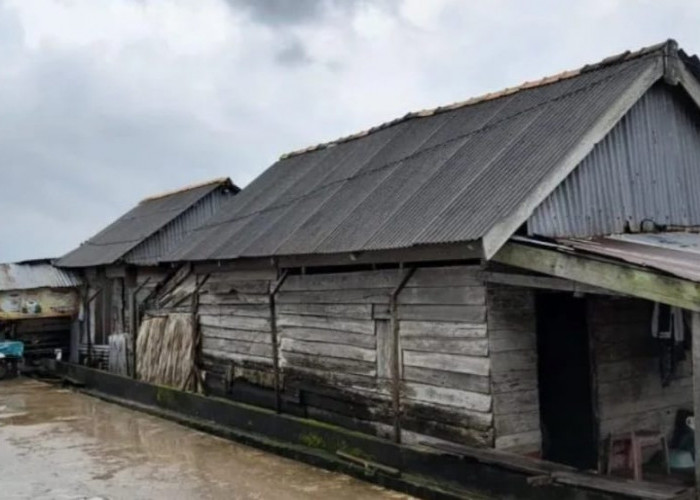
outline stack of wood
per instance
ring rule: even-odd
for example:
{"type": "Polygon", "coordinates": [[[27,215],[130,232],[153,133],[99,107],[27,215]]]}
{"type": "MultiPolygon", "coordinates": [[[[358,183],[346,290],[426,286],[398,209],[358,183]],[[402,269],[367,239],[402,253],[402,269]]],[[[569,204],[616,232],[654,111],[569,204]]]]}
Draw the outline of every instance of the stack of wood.
{"type": "Polygon", "coordinates": [[[196,379],[193,375],[195,368],[195,335],[196,331],[193,324],[193,315],[186,313],[173,313],[166,316],[158,316],[145,319],[140,327],[137,339],[137,373],[139,379],[154,384],[171,386],[183,390],[196,390],[196,379]]]}

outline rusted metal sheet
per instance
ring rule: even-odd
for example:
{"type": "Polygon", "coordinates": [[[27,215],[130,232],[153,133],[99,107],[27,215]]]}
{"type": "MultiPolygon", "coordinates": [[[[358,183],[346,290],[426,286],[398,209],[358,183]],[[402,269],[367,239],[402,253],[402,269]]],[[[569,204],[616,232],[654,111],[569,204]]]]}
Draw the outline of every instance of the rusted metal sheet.
{"type": "Polygon", "coordinates": [[[695,281],[700,281],[700,234],[683,232],[667,232],[665,233],[628,234],[606,236],[587,239],[559,239],[559,243],[575,250],[618,259],[634,264],[666,272],[675,276],[695,281]]]}
{"type": "Polygon", "coordinates": [[[17,263],[10,263],[0,264],[0,291],[24,290],[40,288],[67,288],[80,286],[82,282],[80,278],[74,273],[67,270],[56,268],[47,261],[33,261],[35,262],[17,263]]]}

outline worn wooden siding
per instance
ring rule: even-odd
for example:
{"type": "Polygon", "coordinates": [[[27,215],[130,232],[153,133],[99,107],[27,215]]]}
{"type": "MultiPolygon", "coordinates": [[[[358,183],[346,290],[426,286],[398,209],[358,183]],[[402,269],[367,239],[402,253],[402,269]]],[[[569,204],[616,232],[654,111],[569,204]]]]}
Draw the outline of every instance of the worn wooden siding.
{"type": "Polygon", "coordinates": [[[272,369],[272,343],[269,302],[269,294],[271,283],[277,277],[274,269],[263,271],[236,271],[211,274],[200,291],[198,311],[203,367],[207,372],[207,378],[210,385],[226,392],[236,379],[251,381],[269,388],[273,386],[272,369]]]}
{"type": "Polygon", "coordinates": [[[600,425],[600,438],[604,439],[612,432],[625,432],[634,429],[661,429],[668,433],[672,432],[676,411],[681,408],[692,410],[692,385],[690,352],[687,359],[679,365],[676,376],[667,387],[662,387],[659,371],[658,347],[650,332],[653,303],[637,299],[604,299],[591,297],[588,304],[589,328],[598,387],[597,402],[600,425]]]}
{"type": "Polygon", "coordinates": [[[489,285],[487,298],[488,310],[488,336],[491,359],[491,381],[492,385],[495,440],[495,448],[526,454],[539,454],[541,450],[541,438],[537,374],[537,343],[535,309],[535,292],[531,289],[497,285],[489,285]]]}
{"type": "MultiPolygon", "coordinates": [[[[350,424],[388,437],[391,433],[393,420],[391,363],[392,333],[389,305],[391,292],[400,282],[405,270],[384,270],[298,275],[288,275],[276,296],[276,321],[284,403],[307,416],[344,425],[350,424]]],[[[488,346],[486,334],[485,290],[477,267],[418,268],[398,297],[398,304],[403,440],[409,442],[442,439],[482,446],[493,445],[488,346]]],[[[199,311],[205,361],[210,377],[223,377],[233,388],[238,381],[271,387],[272,349],[268,290],[272,281],[238,273],[218,273],[211,276],[201,293],[199,311]]]]}

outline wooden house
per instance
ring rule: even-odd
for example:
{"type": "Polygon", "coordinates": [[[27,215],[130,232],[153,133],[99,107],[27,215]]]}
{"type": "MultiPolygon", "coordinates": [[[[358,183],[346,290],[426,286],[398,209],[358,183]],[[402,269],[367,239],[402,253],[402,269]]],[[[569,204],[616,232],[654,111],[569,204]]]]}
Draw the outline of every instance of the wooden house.
{"type": "MultiPolygon", "coordinates": [[[[194,275],[187,310],[196,321],[198,350],[192,366],[205,392],[381,436],[397,442],[449,449],[491,448],[594,470],[609,458],[604,440],[619,433],[651,430],[670,439],[678,412],[699,410],[691,360],[700,360],[700,342],[691,342],[700,329],[700,266],[697,259],[700,221],[700,62],[670,41],[544,79],[436,109],[421,111],[339,140],[285,155],[221,208],[215,216],[189,232],[163,261],[191,264],[194,275]],[[685,337],[671,345],[651,335],[665,306],[673,306],[685,337]]],[[[151,304],[162,313],[177,293],[183,277],[168,280],[151,304]]],[[[673,498],[676,491],[648,488],[649,498],[673,498]]]]}
{"type": "Polygon", "coordinates": [[[56,266],[82,273],[85,283],[81,296],[85,313],[80,340],[80,356],[91,364],[107,363],[109,336],[114,333],[132,333],[138,323],[138,308],[157,288],[166,279],[176,272],[171,265],[162,264],[162,259],[181,243],[186,233],[213,216],[225,202],[240,190],[228,179],[218,179],[149,197],[78,247],[56,261],[56,266]]]}

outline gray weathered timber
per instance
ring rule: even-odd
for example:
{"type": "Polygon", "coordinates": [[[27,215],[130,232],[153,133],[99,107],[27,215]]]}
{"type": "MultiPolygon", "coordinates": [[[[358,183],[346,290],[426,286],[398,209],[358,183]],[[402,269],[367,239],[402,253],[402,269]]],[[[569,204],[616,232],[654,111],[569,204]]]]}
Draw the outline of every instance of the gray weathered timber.
{"type": "Polygon", "coordinates": [[[332,357],[324,358],[314,354],[307,354],[282,350],[280,359],[282,367],[297,368],[306,368],[319,370],[327,373],[331,372],[336,374],[344,372],[375,377],[377,372],[375,363],[371,361],[367,361],[332,357]]]}
{"type": "Polygon", "coordinates": [[[232,329],[237,330],[243,330],[269,332],[270,330],[270,322],[268,318],[238,317],[234,316],[201,314],[200,317],[200,323],[201,325],[232,329]]]}
{"type": "Polygon", "coordinates": [[[264,318],[269,318],[269,305],[261,303],[259,304],[236,304],[200,305],[199,312],[202,315],[215,315],[241,317],[264,318]]]}
{"type": "Polygon", "coordinates": [[[378,378],[388,380],[392,378],[392,356],[393,348],[391,324],[389,320],[376,320],[375,323],[377,358],[377,374],[378,378]]]}
{"type": "Polygon", "coordinates": [[[289,326],[279,327],[279,338],[283,339],[287,338],[297,340],[336,344],[353,346],[374,349],[377,343],[377,339],[372,335],[354,333],[343,331],[315,328],[309,328],[289,326]]]}
{"type": "Polygon", "coordinates": [[[622,263],[606,262],[581,256],[567,254],[554,250],[533,247],[516,243],[507,243],[494,258],[495,261],[521,268],[568,279],[608,289],[629,295],[680,307],[695,311],[700,311],[700,284],[667,276],[622,263]]]}
{"type": "Polygon", "coordinates": [[[490,395],[478,393],[411,382],[405,382],[403,384],[406,397],[415,400],[462,408],[469,410],[485,412],[490,412],[491,408],[492,400],[490,395]]]}
{"type": "Polygon", "coordinates": [[[689,361],[681,361],[674,377],[666,388],[662,386],[658,364],[658,347],[650,334],[652,303],[638,299],[624,299],[610,300],[591,296],[588,300],[587,310],[592,352],[594,356],[598,386],[596,397],[601,440],[611,433],[625,432],[632,429],[658,429],[669,434],[673,428],[675,413],[680,408],[689,408],[692,404],[692,381],[689,361]]]}
{"type": "Polygon", "coordinates": [[[266,344],[254,342],[236,341],[225,339],[205,337],[202,340],[202,349],[208,351],[217,351],[241,354],[249,354],[256,357],[272,357],[272,348],[270,344],[266,344]]]}
{"type": "Polygon", "coordinates": [[[283,351],[320,356],[327,356],[337,358],[355,359],[363,361],[376,362],[376,350],[346,345],[302,341],[289,338],[283,338],[280,343],[282,352],[283,351]]]}
{"type": "Polygon", "coordinates": [[[534,290],[530,288],[500,285],[489,283],[487,296],[488,310],[487,318],[491,371],[495,436],[495,447],[523,453],[538,453],[541,445],[540,439],[538,387],[537,380],[537,356],[534,301],[534,290]]]}
{"type": "Polygon", "coordinates": [[[457,322],[414,321],[410,320],[400,321],[400,330],[402,338],[417,337],[450,338],[485,338],[487,334],[487,330],[486,325],[482,322],[477,323],[457,322]]]}
{"type": "Polygon", "coordinates": [[[270,332],[264,332],[245,330],[239,330],[227,328],[214,327],[205,325],[200,326],[202,334],[205,338],[214,338],[228,340],[236,340],[249,342],[270,343],[270,332]]]}
{"type": "MultiPolygon", "coordinates": [[[[458,306],[454,305],[405,305],[398,305],[398,320],[434,321],[458,322],[473,323],[484,323],[486,314],[486,307],[482,305],[463,305],[458,306]]],[[[375,308],[374,317],[378,319],[386,319],[389,315],[388,311],[385,311],[380,308],[375,308]]]]}
{"type": "Polygon", "coordinates": [[[216,360],[224,360],[228,362],[232,361],[236,363],[254,363],[260,365],[272,365],[272,358],[264,356],[257,356],[249,354],[245,354],[229,351],[225,351],[218,348],[208,349],[210,348],[202,348],[202,354],[216,360]]]}
{"type": "Polygon", "coordinates": [[[266,304],[268,300],[268,295],[266,294],[240,293],[220,293],[208,292],[200,295],[200,301],[202,305],[234,305],[257,304],[266,304]]]}
{"type": "Polygon", "coordinates": [[[403,370],[403,379],[410,382],[418,382],[441,387],[452,388],[459,388],[466,391],[475,392],[485,394],[491,394],[491,389],[489,377],[448,371],[436,369],[421,368],[409,366],[405,366],[403,370]]]}
{"type": "Polygon", "coordinates": [[[472,374],[485,376],[489,376],[491,362],[489,358],[483,357],[472,357],[449,354],[431,353],[403,350],[403,357],[404,365],[422,368],[442,369],[455,372],[472,374]]]}
{"type": "Polygon", "coordinates": [[[332,317],[314,316],[279,314],[277,320],[277,325],[281,328],[287,327],[310,328],[317,328],[369,335],[374,335],[374,324],[369,318],[366,320],[357,320],[332,317]]]}
{"type": "Polygon", "coordinates": [[[403,349],[407,350],[439,353],[458,354],[472,356],[488,356],[489,350],[489,341],[485,339],[451,339],[423,337],[407,337],[402,339],[401,344],[403,349]]]}
{"type": "Polygon", "coordinates": [[[303,303],[290,303],[286,304],[278,304],[277,309],[280,315],[287,314],[294,315],[322,316],[331,318],[364,319],[371,320],[373,307],[372,304],[325,304],[303,303]]]}

